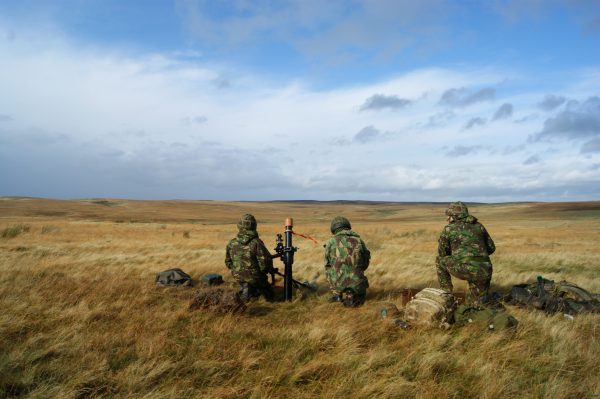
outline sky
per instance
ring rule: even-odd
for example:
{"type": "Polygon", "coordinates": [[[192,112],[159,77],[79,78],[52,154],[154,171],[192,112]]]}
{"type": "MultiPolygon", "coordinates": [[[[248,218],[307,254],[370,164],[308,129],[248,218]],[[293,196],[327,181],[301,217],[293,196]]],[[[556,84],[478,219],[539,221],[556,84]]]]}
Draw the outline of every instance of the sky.
{"type": "Polygon", "coordinates": [[[273,200],[474,201],[480,202],[600,200],[600,0],[277,0],[126,0],[0,0],[0,196],[26,196],[73,199],[82,198],[273,200]]]}

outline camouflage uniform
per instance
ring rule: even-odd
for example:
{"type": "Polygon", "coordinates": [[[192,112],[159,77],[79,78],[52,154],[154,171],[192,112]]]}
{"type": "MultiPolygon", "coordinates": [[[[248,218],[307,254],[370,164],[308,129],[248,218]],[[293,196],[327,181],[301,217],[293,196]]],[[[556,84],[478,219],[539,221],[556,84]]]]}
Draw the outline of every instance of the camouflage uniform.
{"type": "Polygon", "coordinates": [[[353,306],[363,303],[366,295],[366,290],[369,286],[367,277],[364,275],[364,271],[368,268],[370,259],[370,253],[365,244],[358,234],[351,230],[350,222],[346,218],[339,216],[334,218],[331,224],[331,231],[334,235],[327,242],[325,246],[325,266],[326,276],[335,299],[333,299],[343,301],[346,306],[353,306]],[[350,303],[346,302],[343,297],[344,293],[351,293],[350,303]]]}
{"type": "Polygon", "coordinates": [[[273,288],[268,282],[268,272],[273,268],[272,257],[257,233],[256,228],[257,224],[254,216],[247,214],[243,216],[238,224],[238,233],[236,237],[229,242],[226,248],[225,266],[231,270],[232,275],[236,281],[240,284],[240,294],[244,300],[262,295],[269,300],[273,299],[273,288]]]}
{"type": "Polygon", "coordinates": [[[450,204],[445,214],[449,217],[449,223],[442,232],[438,241],[438,256],[436,260],[437,274],[441,288],[451,292],[453,288],[451,280],[451,275],[467,281],[469,285],[469,301],[479,303],[488,292],[492,275],[492,265],[489,257],[496,249],[493,241],[483,225],[479,223],[475,217],[469,215],[466,205],[460,201],[450,204]]]}

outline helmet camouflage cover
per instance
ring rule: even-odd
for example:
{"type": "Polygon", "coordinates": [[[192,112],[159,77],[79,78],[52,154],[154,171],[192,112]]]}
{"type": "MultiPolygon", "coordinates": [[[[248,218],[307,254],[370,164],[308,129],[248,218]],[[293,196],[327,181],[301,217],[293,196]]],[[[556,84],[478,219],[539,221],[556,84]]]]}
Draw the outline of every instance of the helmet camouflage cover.
{"type": "Polygon", "coordinates": [[[341,228],[347,229],[351,229],[351,225],[350,221],[346,218],[342,216],[338,216],[334,217],[331,223],[330,229],[332,234],[335,234],[336,231],[341,228]]]}
{"type": "Polygon", "coordinates": [[[445,214],[448,216],[450,216],[458,219],[463,218],[469,215],[467,206],[462,202],[461,201],[457,201],[450,204],[448,208],[446,209],[445,214]]]}
{"type": "Polygon", "coordinates": [[[238,227],[239,229],[252,230],[256,230],[257,224],[257,222],[254,216],[250,214],[246,214],[244,215],[243,215],[238,223],[238,227]]]}

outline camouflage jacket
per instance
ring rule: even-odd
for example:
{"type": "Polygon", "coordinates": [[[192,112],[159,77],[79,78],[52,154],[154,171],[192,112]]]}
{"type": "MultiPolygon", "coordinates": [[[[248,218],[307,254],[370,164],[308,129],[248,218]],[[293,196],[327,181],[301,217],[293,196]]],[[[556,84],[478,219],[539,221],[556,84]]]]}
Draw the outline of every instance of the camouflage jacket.
{"type": "Polygon", "coordinates": [[[489,261],[489,257],[495,250],[495,244],[483,225],[479,223],[475,217],[469,215],[453,221],[446,226],[442,232],[438,241],[438,253],[440,257],[449,256],[450,255],[467,260],[478,261],[489,261]]]}
{"type": "Polygon", "coordinates": [[[226,248],[225,266],[230,269],[234,278],[239,282],[252,283],[250,284],[266,283],[268,271],[273,268],[273,264],[271,256],[269,252],[255,230],[249,230],[241,229],[236,237],[229,242],[226,248]]]}
{"type": "Polygon", "coordinates": [[[363,241],[358,234],[351,230],[339,230],[327,242],[325,246],[325,265],[327,277],[332,289],[338,291],[342,291],[347,288],[352,288],[361,295],[368,286],[368,281],[363,272],[368,268],[370,260],[370,252],[363,241]]]}

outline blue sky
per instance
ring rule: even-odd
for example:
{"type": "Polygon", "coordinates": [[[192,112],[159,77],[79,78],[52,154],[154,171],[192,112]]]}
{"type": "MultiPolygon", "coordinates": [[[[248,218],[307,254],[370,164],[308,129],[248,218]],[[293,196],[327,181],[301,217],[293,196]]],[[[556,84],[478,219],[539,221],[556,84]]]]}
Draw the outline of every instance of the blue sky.
{"type": "Polygon", "coordinates": [[[600,192],[600,2],[583,0],[395,1],[238,0],[116,1],[0,1],[0,194],[64,198],[114,197],[249,200],[288,199],[350,199],[406,201],[517,201],[598,200],[600,192]]]}

